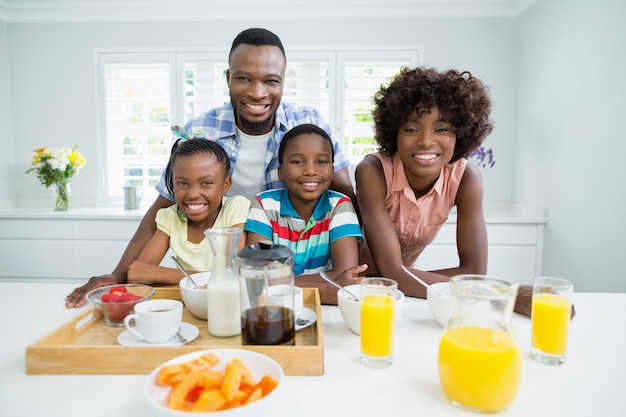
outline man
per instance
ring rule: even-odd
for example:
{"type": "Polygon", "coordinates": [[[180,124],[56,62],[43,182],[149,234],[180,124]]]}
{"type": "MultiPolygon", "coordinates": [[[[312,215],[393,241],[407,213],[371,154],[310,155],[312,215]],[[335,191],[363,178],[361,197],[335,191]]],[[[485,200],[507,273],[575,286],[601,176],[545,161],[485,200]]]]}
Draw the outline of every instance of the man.
{"type": "MultiPolygon", "coordinates": [[[[193,119],[185,125],[185,134],[191,137],[201,137],[218,142],[227,152],[231,161],[231,174],[234,182],[228,195],[244,195],[250,198],[262,190],[283,187],[278,177],[278,147],[283,135],[293,127],[305,123],[317,124],[330,133],[330,128],[315,109],[282,103],[283,82],[286,68],[286,57],[282,43],[276,35],[265,29],[253,28],[242,31],[234,40],[229,55],[229,68],[226,74],[231,103],[223,107],[211,110],[193,119]]],[[[85,303],[85,294],[91,289],[107,285],[126,282],[128,270],[156,229],[155,219],[157,210],[173,205],[173,197],[166,192],[163,176],[156,188],[160,195],[146,213],[115,269],[111,274],[91,277],[86,284],[73,290],[65,299],[66,308],[79,307],[85,303]]],[[[347,195],[356,202],[348,170],[349,163],[335,139],[334,143],[335,153],[334,175],[331,188],[347,195]]]]}

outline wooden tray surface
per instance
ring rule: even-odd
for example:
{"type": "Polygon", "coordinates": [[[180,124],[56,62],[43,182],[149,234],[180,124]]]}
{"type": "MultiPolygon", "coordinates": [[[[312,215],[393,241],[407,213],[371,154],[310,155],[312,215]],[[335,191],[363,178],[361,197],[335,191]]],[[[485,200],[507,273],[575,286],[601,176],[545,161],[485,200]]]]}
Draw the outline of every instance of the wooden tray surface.
{"type": "MultiPolygon", "coordinates": [[[[283,368],[286,375],[323,375],[324,368],[322,322],[319,292],[317,288],[303,288],[304,306],[316,312],[317,316],[316,323],[296,333],[296,346],[241,346],[241,336],[226,338],[218,338],[211,336],[208,332],[206,320],[201,320],[193,316],[184,306],[183,313],[183,321],[195,325],[200,332],[197,338],[188,344],[180,346],[122,346],[117,341],[118,335],[127,329],[106,326],[103,315],[93,306],[27,347],[26,352],[26,374],[148,374],[162,363],[177,356],[198,350],[220,348],[238,348],[256,351],[274,358],[283,368]]],[[[181,299],[179,287],[157,287],[154,298],[181,299]]]]}

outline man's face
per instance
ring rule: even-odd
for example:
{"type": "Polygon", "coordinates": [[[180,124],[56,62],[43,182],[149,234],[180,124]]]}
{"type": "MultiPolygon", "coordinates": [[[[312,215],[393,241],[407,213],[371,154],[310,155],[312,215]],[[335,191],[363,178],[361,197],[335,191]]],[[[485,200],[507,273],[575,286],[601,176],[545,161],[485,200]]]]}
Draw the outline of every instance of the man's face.
{"type": "Polygon", "coordinates": [[[280,48],[273,46],[260,46],[241,44],[233,52],[230,58],[228,71],[226,75],[230,93],[231,102],[235,110],[235,117],[238,128],[250,135],[261,135],[269,132],[273,128],[275,112],[281,100],[283,91],[283,82],[286,66],[286,60],[280,48]]]}

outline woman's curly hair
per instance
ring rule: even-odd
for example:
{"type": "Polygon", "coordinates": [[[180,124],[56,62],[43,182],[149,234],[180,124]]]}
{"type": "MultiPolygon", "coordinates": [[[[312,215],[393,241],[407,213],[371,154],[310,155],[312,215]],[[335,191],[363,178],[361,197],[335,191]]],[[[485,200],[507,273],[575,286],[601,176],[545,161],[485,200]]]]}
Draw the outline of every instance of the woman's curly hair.
{"type": "Polygon", "coordinates": [[[426,113],[437,106],[443,119],[454,127],[456,135],[456,143],[451,163],[466,157],[480,145],[493,129],[493,125],[489,117],[491,110],[491,100],[488,94],[488,89],[479,79],[475,78],[468,72],[459,73],[455,70],[440,72],[434,69],[420,67],[413,69],[404,67],[390,82],[388,86],[384,86],[375,94],[373,116],[375,127],[375,139],[380,151],[390,156],[397,152],[397,137],[399,129],[413,112],[420,114],[426,113]]]}

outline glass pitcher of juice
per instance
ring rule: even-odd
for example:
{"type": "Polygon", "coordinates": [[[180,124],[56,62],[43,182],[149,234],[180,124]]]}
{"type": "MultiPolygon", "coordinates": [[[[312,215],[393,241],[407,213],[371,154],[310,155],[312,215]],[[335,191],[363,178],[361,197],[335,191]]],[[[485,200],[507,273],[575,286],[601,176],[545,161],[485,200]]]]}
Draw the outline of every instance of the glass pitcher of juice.
{"type": "Polygon", "coordinates": [[[483,275],[460,275],[451,278],[452,300],[452,311],[450,319],[444,329],[439,348],[438,370],[441,385],[445,394],[454,405],[474,411],[485,412],[495,412],[503,410],[509,406],[516,396],[520,384],[522,369],[522,357],[520,345],[511,323],[511,319],[519,284],[483,275]]]}

